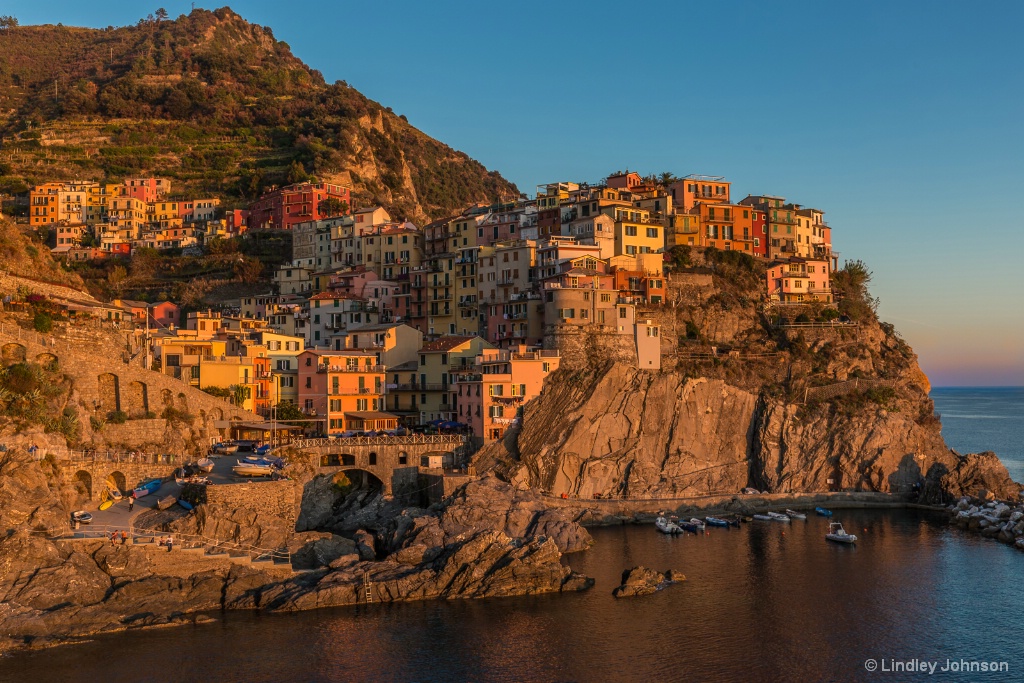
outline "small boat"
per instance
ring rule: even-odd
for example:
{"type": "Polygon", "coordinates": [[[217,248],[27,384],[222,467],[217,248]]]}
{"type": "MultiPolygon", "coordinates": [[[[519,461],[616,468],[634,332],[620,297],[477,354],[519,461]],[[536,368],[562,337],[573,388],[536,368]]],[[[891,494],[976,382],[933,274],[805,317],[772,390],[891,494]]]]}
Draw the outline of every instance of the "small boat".
{"type": "Polygon", "coordinates": [[[771,518],[772,520],[782,522],[791,522],[790,518],[785,514],[774,512],[768,512],[767,516],[771,518]]]}
{"type": "Polygon", "coordinates": [[[221,454],[232,454],[237,452],[239,448],[238,444],[233,442],[223,442],[212,445],[212,453],[221,454]]]}
{"type": "Polygon", "coordinates": [[[163,482],[162,479],[151,479],[146,481],[145,481],[138,487],[134,489],[132,493],[133,497],[137,499],[154,493],[160,488],[163,482]]]}
{"type": "Polygon", "coordinates": [[[786,508],[785,514],[789,516],[791,519],[804,520],[807,518],[805,514],[792,510],[786,508]]]}
{"type": "Polygon", "coordinates": [[[175,504],[178,500],[173,496],[166,496],[158,501],[156,506],[158,510],[165,510],[169,508],[175,504]]]}
{"type": "Polygon", "coordinates": [[[831,517],[833,513],[829,510],[822,507],[815,507],[815,511],[817,515],[825,517],[831,517]]]}
{"type": "Polygon", "coordinates": [[[237,461],[236,466],[232,467],[232,471],[237,475],[242,476],[269,476],[274,472],[274,468],[269,465],[259,465],[237,461]]]}
{"type": "Polygon", "coordinates": [[[754,514],[753,517],[754,520],[765,521],[773,521],[773,517],[763,514],[754,514]]]}
{"type": "Polygon", "coordinates": [[[187,501],[183,499],[178,499],[177,502],[179,506],[187,510],[193,510],[193,505],[187,501]]]}
{"type": "Polygon", "coordinates": [[[837,543],[852,544],[856,543],[857,539],[856,535],[850,534],[846,532],[841,523],[837,522],[832,522],[830,525],[829,532],[825,536],[826,540],[832,541],[837,543]]]}
{"type": "Polygon", "coordinates": [[[99,506],[99,510],[104,511],[108,509],[114,505],[114,501],[110,499],[104,500],[99,506]]]}
{"type": "Polygon", "coordinates": [[[678,525],[664,517],[658,517],[655,521],[655,525],[658,531],[667,534],[672,534],[672,535],[681,533],[682,529],[678,525]]]}
{"type": "Polygon", "coordinates": [[[711,526],[720,527],[730,527],[730,521],[716,517],[710,516],[705,518],[706,524],[711,526]]]}
{"type": "Polygon", "coordinates": [[[214,467],[214,462],[209,458],[204,458],[198,461],[196,465],[200,471],[204,473],[208,473],[212,471],[214,467]]]}
{"type": "Polygon", "coordinates": [[[120,501],[123,497],[122,493],[115,487],[109,487],[107,490],[107,494],[110,500],[116,503],[116,502],[120,501]]]}
{"type": "Polygon", "coordinates": [[[703,525],[698,525],[688,520],[679,521],[678,525],[685,531],[689,532],[696,533],[703,530],[703,525]]]}

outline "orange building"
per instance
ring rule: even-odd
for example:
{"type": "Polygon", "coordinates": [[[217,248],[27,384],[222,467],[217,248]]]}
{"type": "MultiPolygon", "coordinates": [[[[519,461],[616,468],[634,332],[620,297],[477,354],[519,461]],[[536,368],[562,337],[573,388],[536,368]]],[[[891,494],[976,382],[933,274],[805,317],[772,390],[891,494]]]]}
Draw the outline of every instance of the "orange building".
{"type": "Polygon", "coordinates": [[[766,273],[767,294],[770,300],[791,303],[813,301],[832,302],[830,282],[829,260],[806,259],[797,257],[771,264],[766,273]]]}
{"type": "Polygon", "coordinates": [[[554,350],[531,350],[523,345],[512,349],[483,349],[481,355],[477,356],[472,373],[458,375],[456,398],[458,421],[470,425],[475,435],[482,437],[485,444],[502,438],[508,428],[518,421],[520,409],[524,404],[540,394],[546,377],[558,368],[560,361],[559,353],[554,350]]]}
{"type": "Polygon", "coordinates": [[[699,204],[695,211],[699,211],[701,222],[704,228],[702,245],[727,250],[743,251],[750,254],[754,253],[754,217],[755,210],[750,207],[725,203],[717,204],[699,204]]]}
{"type": "Polygon", "coordinates": [[[371,351],[348,350],[336,351],[309,349],[298,355],[299,373],[298,402],[304,413],[321,419],[321,427],[328,435],[353,431],[357,432],[391,430],[397,428],[398,417],[385,412],[385,367],[377,364],[376,354],[371,351]]]}
{"type": "Polygon", "coordinates": [[[689,213],[697,204],[718,203],[728,203],[730,199],[730,183],[720,176],[710,176],[693,174],[686,176],[669,185],[668,190],[673,199],[677,212],[689,213]]]}

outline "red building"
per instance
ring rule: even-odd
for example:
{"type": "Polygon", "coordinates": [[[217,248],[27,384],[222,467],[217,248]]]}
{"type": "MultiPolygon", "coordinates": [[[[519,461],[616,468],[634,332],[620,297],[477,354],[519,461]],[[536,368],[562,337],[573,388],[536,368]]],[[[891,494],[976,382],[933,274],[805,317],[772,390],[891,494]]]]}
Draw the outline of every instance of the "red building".
{"type": "Polygon", "coordinates": [[[752,206],[751,224],[752,222],[752,254],[757,257],[766,258],[768,254],[767,247],[767,223],[765,211],[752,206]]]}
{"type": "Polygon", "coordinates": [[[275,189],[266,193],[250,205],[246,224],[249,229],[262,228],[269,228],[290,230],[294,225],[303,222],[321,220],[335,213],[321,211],[320,204],[327,199],[336,199],[350,205],[351,199],[349,188],[329,183],[310,183],[306,182],[275,189]]]}
{"type": "Polygon", "coordinates": [[[236,236],[240,235],[246,231],[249,211],[241,209],[228,210],[225,214],[225,221],[229,235],[236,236]]]}

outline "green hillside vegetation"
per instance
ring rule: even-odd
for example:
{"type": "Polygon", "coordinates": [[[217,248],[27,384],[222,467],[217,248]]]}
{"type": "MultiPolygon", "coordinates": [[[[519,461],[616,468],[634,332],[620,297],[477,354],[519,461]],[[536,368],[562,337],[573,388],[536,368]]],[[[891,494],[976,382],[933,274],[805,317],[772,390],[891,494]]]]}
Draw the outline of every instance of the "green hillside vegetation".
{"type": "Polygon", "coordinates": [[[55,26],[0,26],[0,191],[49,180],[73,178],[116,179],[135,174],[156,174],[172,178],[185,196],[222,195],[240,206],[269,186],[313,178],[350,185],[358,204],[381,204],[398,216],[421,220],[449,214],[475,202],[489,202],[519,195],[514,185],[465,155],[420,132],[401,117],[342,82],[327,84],[320,72],[303,64],[268,28],[250,24],[226,7],[212,12],[198,9],[173,21],[153,16],[128,27],[96,29],[55,26]]]}

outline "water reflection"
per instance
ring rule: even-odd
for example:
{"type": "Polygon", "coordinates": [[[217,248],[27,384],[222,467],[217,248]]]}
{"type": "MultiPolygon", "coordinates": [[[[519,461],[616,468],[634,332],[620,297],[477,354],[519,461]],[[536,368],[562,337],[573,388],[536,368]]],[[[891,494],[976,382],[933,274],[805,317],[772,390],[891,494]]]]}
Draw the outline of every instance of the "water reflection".
{"type": "Polygon", "coordinates": [[[215,681],[594,681],[870,680],[863,668],[865,658],[983,658],[1008,660],[1012,671],[1024,671],[1024,658],[1019,653],[1015,617],[1024,607],[1024,597],[1016,590],[1024,553],[966,534],[914,512],[856,511],[836,515],[862,539],[855,548],[825,543],[826,520],[815,518],[789,525],[758,521],[741,528],[673,538],[657,534],[652,527],[620,527],[595,530],[596,547],[567,560],[576,569],[598,579],[594,590],[580,594],[503,599],[380,605],[287,615],[227,614],[219,625],[114,635],[83,646],[0,659],[0,680],[215,681]],[[689,580],[649,597],[617,600],[610,595],[624,568],[635,565],[682,570],[689,580]],[[984,632],[975,626],[983,617],[984,632]]]}

